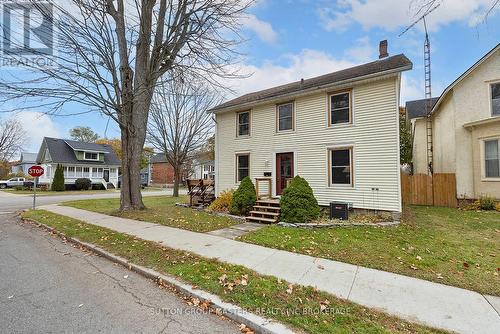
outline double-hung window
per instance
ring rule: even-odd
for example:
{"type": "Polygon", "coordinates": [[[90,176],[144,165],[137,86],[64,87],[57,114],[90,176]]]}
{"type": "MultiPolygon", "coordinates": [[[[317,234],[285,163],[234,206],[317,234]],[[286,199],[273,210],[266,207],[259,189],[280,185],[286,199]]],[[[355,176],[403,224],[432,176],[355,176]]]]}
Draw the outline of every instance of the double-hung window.
{"type": "Polygon", "coordinates": [[[352,110],[351,91],[347,91],[343,92],[334,93],[329,95],[329,113],[328,118],[329,122],[329,126],[337,124],[350,123],[352,122],[352,110]]]}
{"type": "Polygon", "coordinates": [[[281,131],[292,130],[294,129],[294,103],[292,102],[288,102],[290,103],[286,103],[277,105],[277,131],[281,131]]]}
{"type": "Polygon", "coordinates": [[[250,111],[243,111],[245,112],[241,112],[237,113],[237,135],[240,136],[249,136],[250,134],[250,111]]]}
{"type": "Polygon", "coordinates": [[[330,149],[329,152],[329,173],[330,177],[329,184],[332,185],[351,185],[352,187],[353,181],[352,158],[352,150],[351,146],[346,148],[330,149]]]}
{"type": "Polygon", "coordinates": [[[492,116],[500,116],[500,81],[499,83],[495,83],[490,85],[491,87],[491,102],[492,116]]]}
{"type": "Polygon", "coordinates": [[[250,175],[250,155],[248,154],[237,154],[236,157],[236,175],[236,181],[239,182],[243,180],[246,177],[250,175]]]}
{"type": "Polygon", "coordinates": [[[500,157],[499,150],[500,142],[499,138],[494,140],[487,140],[484,142],[485,154],[485,178],[500,178],[500,157]]]}

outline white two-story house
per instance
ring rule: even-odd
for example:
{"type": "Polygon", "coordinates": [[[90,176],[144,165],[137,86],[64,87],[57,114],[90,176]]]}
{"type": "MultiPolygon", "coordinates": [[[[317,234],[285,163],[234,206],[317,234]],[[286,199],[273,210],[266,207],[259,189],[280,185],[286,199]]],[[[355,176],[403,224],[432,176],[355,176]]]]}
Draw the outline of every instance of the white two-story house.
{"type": "MultiPolygon", "coordinates": [[[[500,44],[497,44],[494,48],[480,59],[449,85],[439,97],[432,100],[432,108],[430,116],[432,135],[432,172],[437,173],[454,173],[456,178],[456,195],[458,199],[473,199],[483,196],[491,196],[500,199],[500,44]]],[[[428,173],[427,142],[427,133],[425,100],[407,102],[407,112],[412,124],[414,138],[413,151],[413,168],[415,173],[428,173]]]]}
{"type": "Polygon", "coordinates": [[[399,149],[399,129],[398,116],[401,73],[412,68],[412,62],[404,55],[388,56],[386,44],[381,43],[379,60],[335,72],[244,95],[219,105],[211,110],[216,116],[215,172],[216,192],[236,187],[245,176],[250,176],[255,183],[257,178],[269,178],[272,197],[280,196],[289,179],[299,174],[309,182],[320,205],[328,205],[332,201],[341,201],[349,203],[355,208],[401,212],[399,149]]]}
{"type": "Polygon", "coordinates": [[[99,184],[106,188],[116,188],[118,185],[118,170],[121,165],[120,161],[110,146],[104,144],[88,143],[71,140],[45,137],[42,142],[37,158],[37,162],[44,167],[45,171],[44,175],[39,178],[39,184],[51,184],[58,164],[62,165],[64,169],[65,184],[68,189],[75,185],[75,180],[79,178],[87,178],[91,180],[92,184],[99,184]]]}

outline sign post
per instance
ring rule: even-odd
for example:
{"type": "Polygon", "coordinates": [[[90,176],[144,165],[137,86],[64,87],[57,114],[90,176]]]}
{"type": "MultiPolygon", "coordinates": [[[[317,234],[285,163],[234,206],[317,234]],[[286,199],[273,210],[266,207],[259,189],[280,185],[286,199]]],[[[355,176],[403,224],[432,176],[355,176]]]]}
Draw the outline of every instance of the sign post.
{"type": "Polygon", "coordinates": [[[35,210],[36,204],[36,192],[38,177],[43,175],[44,174],[44,170],[43,167],[34,165],[35,166],[31,166],[28,170],[28,174],[34,178],[34,183],[33,190],[34,188],[33,199],[33,210],[35,210]]]}

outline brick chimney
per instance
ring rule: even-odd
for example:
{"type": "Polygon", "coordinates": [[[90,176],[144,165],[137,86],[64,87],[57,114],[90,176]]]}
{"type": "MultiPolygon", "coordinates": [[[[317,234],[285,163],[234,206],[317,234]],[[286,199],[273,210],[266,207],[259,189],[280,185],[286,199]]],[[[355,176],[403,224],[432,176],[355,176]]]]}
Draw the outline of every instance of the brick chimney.
{"type": "Polygon", "coordinates": [[[387,53],[388,44],[387,40],[381,40],[379,44],[379,59],[381,59],[389,56],[388,51],[387,53]]]}

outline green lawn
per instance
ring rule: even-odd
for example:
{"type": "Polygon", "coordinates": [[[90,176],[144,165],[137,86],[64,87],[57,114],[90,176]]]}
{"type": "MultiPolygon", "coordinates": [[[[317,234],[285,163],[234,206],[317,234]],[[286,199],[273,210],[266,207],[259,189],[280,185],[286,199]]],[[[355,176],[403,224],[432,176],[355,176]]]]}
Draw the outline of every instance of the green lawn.
{"type": "Polygon", "coordinates": [[[242,241],[261,245],[359,265],[415,277],[499,296],[500,290],[499,268],[500,264],[500,212],[483,212],[465,211],[449,208],[413,206],[405,209],[404,218],[401,225],[394,227],[379,228],[369,227],[306,229],[287,228],[276,226],[270,226],[240,237],[242,241]]]}
{"type": "MultiPolygon", "coordinates": [[[[76,195],[80,195],[103,194],[116,192],[120,191],[115,189],[111,190],[75,190],[61,191],[41,190],[37,189],[37,196],[45,196],[76,195]]],[[[0,190],[7,193],[23,195],[32,195],[34,190],[18,190],[10,188],[8,189],[0,190]]]]}
{"type": "MultiPolygon", "coordinates": [[[[40,222],[53,227],[66,235],[94,244],[115,254],[128,259],[137,264],[149,267],[161,272],[173,275],[204,290],[217,294],[224,300],[238,305],[243,308],[283,322],[299,330],[317,334],[338,333],[443,333],[443,332],[407,322],[380,312],[354,304],[308,287],[294,286],[290,289],[288,283],[272,277],[260,275],[243,267],[224,263],[164,247],[158,244],[138,239],[95,226],[86,224],[80,221],[41,210],[23,212],[23,217],[40,222]]],[[[170,198],[168,202],[174,202],[170,198]]]]}
{"type": "Polygon", "coordinates": [[[235,220],[225,217],[218,216],[188,208],[175,206],[175,202],[187,202],[186,195],[176,198],[169,196],[153,196],[142,198],[147,208],[141,211],[119,212],[119,198],[109,199],[83,200],[64,202],[63,205],[120,217],[133,219],[150,222],[183,229],[199,232],[206,232],[219,229],[237,224],[235,220]]]}

